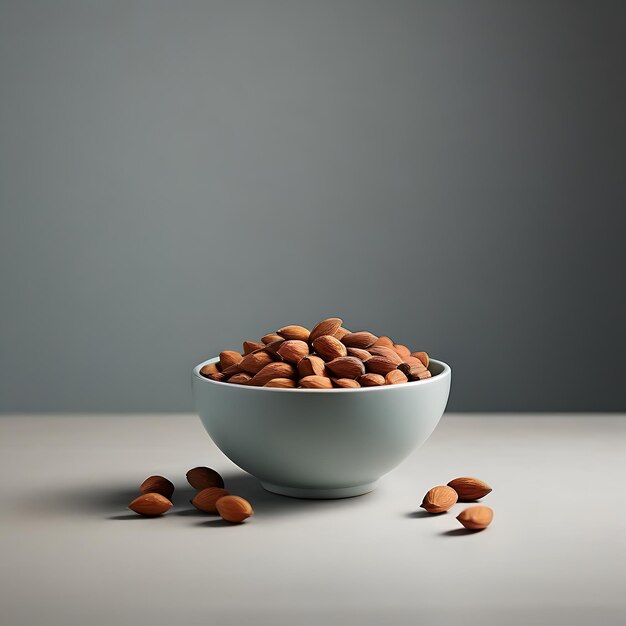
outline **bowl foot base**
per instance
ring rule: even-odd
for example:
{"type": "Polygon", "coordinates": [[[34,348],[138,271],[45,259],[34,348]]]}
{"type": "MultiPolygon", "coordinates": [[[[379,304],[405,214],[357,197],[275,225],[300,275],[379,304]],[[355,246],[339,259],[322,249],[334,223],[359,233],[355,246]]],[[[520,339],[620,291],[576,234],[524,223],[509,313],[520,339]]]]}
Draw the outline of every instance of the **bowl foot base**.
{"type": "Polygon", "coordinates": [[[362,495],[370,492],[376,487],[377,481],[365,484],[347,487],[322,489],[316,488],[304,488],[284,486],[261,481],[263,488],[270,492],[289,497],[307,499],[335,499],[352,497],[362,495]]]}

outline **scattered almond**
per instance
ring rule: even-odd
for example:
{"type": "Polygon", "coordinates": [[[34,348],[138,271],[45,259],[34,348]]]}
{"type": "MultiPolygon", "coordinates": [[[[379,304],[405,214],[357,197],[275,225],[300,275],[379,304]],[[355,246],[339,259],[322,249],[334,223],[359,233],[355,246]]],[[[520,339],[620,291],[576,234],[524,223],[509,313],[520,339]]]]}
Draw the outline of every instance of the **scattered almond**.
{"type": "Polygon", "coordinates": [[[198,492],[195,497],[191,500],[191,504],[198,510],[209,513],[217,513],[216,502],[223,497],[231,494],[223,488],[215,487],[209,487],[198,492]]]}
{"type": "Polygon", "coordinates": [[[211,487],[215,487],[224,488],[224,481],[220,474],[211,468],[200,466],[189,470],[186,474],[187,481],[194,489],[201,490],[211,487]]]}
{"type": "Polygon", "coordinates": [[[221,498],[217,501],[216,506],[217,511],[224,520],[234,523],[240,523],[249,517],[254,514],[252,507],[248,501],[238,496],[230,495],[221,498]]]}
{"type": "Polygon", "coordinates": [[[148,516],[156,516],[161,515],[169,510],[173,506],[170,500],[164,496],[158,493],[144,493],[132,501],[128,506],[128,508],[139,515],[148,516]]]}
{"type": "Polygon", "coordinates": [[[452,507],[457,501],[458,497],[456,491],[446,485],[434,487],[427,492],[420,506],[430,513],[441,513],[446,511],[452,507]]]}
{"type": "Polygon", "coordinates": [[[458,477],[449,482],[447,485],[457,492],[459,501],[473,501],[482,498],[491,492],[492,488],[485,482],[476,478],[470,477],[458,477]]]}
{"type": "Polygon", "coordinates": [[[459,514],[456,519],[466,528],[472,530],[481,530],[489,526],[493,518],[493,511],[491,508],[484,506],[473,506],[466,509],[459,514]]]}
{"type": "Polygon", "coordinates": [[[152,493],[157,493],[171,500],[175,488],[173,483],[163,476],[155,475],[147,478],[142,482],[139,489],[141,494],[152,493]]]}

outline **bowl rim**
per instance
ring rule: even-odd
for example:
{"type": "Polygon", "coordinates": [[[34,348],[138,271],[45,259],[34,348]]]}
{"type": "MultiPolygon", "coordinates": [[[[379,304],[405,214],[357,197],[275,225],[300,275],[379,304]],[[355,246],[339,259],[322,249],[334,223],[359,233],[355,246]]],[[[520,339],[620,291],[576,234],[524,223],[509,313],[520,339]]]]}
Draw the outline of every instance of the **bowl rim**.
{"type": "Polygon", "coordinates": [[[213,357],[200,363],[193,368],[193,377],[206,383],[223,387],[262,391],[267,392],[292,393],[296,392],[300,394],[305,393],[353,393],[376,392],[388,391],[394,389],[427,385],[435,383],[451,376],[451,367],[446,363],[437,359],[430,359],[430,363],[436,363],[442,367],[442,372],[427,379],[392,385],[382,385],[369,387],[351,388],[315,389],[303,388],[280,388],[260,386],[253,386],[237,384],[212,380],[203,376],[199,373],[201,368],[208,364],[214,363],[219,361],[219,357],[213,357]]]}

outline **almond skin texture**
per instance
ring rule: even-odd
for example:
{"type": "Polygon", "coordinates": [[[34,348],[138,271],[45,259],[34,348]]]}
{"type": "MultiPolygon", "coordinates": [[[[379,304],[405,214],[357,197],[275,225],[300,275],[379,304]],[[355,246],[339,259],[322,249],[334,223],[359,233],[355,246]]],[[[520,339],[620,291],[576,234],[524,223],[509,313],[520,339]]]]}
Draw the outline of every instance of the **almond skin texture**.
{"type": "Polygon", "coordinates": [[[430,513],[443,513],[452,507],[457,501],[458,497],[456,492],[450,487],[445,485],[434,487],[427,492],[420,506],[430,513]]]}
{"type": "Polygon", "coordinates": [[[347,349],[348,356],[352,356],[358,358],[364,362],[371,358],[372,354],[368,351],[363,349],[351,347],[347,349]]]}
{"type": "Polygon", "coordinates": [[[316,353],[326,361],[331,361],[337,358],[347,356],[347,349],[345,345],[331,335],[322,335],[314,340],[312,345],[316,353]]]}
{"type": "Polygon", "coordinates": [[[239,364],[242,360],[242,356],[239,352],[227,350],[228,351],[222,351],[219,356],[220,358],[220,364],[223,371],[230,366],[239,364]]]}
{"type": "Polygon", "coordinates": [[[338,379],[332,379],[333,385],[338,388],[360,388],[361,386],[357,381],[352,379],[346,378],[340,378],[338,379]]]}
{"type": "Polygon", "coordinates": [[[299,383],[302,388],[317,389],[333,389],[332,381],[328,378],[323,376],[313,376],[315,375],[302,378],[299,383]]]}
{"type": "Polygon", "coordinates": [[[411,381],[421,380],[432,377],[430,371],[425,368],[421,362],[419,365],[411,365],[404,363],[398,366],[398,369],[404,373],[411,381]]]}
{"type": "Polygon", "coordinates": [[[356,381],[363,387],[381,386],[385,384],[385,379],[382,375],[373,373],[368,373],[359,377],[356,381]]]}
{"type": "Polygon", "coordinates": [[[466,528],[472,530],[481,530],[489,526],[493,518],[493,512],[491,508],[483,506],[474,506],[466,509],[459,514],[456,519],[466,528]]]}
{"type": "Polygon", "coordinates": [[[204,377],[214,381],[221,382],[225,380],[227,376],[223,373],[217,372],[219,373],[212,373],[204,376],[204,377]]]}
{"type": "Polygon", "coordinates": [[[355,379],[364,374],[365,374],[365,365],[361,360],[355,357],[346,356],[334,359],[326,364],[327,369],[336,377],[343,378],[355,379]]]}
{"type": "Polygon", "coordinates": [[[140,494],[155,493],[162,495],[170,501],[175,488],[172,482],[163,476],[156,475],[146,478],[140,486],[140,494]]]}
{"type": "Polygon", "coordinates": [[[283,359],[277,354],[279,349],[285,341],[284,339],[280,338],[277,340],[272,342],[265,345],[263,349],[271,357],[279,360],[283,359]]]}
{"type": "Polygon", "coordinates": [[[283,339],[285,339],[276,333],[271,333],[264,336],[263,336],[261,340],[263,344],[267,344],[266,345],[279,340],[283,339]]]}
{"type": "Polygon", "coordinates": [[[309,355],[298,362],[297,367],[300,378],[303,378],[309,376],[327,376],[324,360],[320,357],[315,355],[309,355]]]}
{"type": "Polygon", "coordinates": [[[379,374],[384,376],[391,371],[397,369],[397,364],[392,360],[382,356],[374,356],[365,363],[367,371],[371,373],[379,374]]]}
{"type": "Polygon", "coordinates": [[[429,357],[427,353],[422,351],[417,351],[419,352],[414,352],[410,355],[418,359],[423,363],[425,367],[428,367],[429,361],[429,357]]]}
{"type": "Polygon", "coordinates": [[[144,516],[156,516],[161,515],[169,510],[172,506],[172,504],[168,498],[158,493],[145,493],[140,496],[131,502],[128,506],[129,509],[138,514],[144,516]]]}
{"type": "Polygon", "coordinates": [[[476,478],[470,477],[458,477],[449,482],[448,486],[452,488],[457,492],[459,501],[474,501],[484,497],[490,493],[493,489],[486,483],[476,478]]]}
{"type": "Polygon", "coordinates": [[[324,335],[328,335],[333,336],[339,329],[342,325],[344,321],[339,318],[327,318],[316,325],[311,331],[309,337],[309,342],[312,343],[316,339],[324,335]]]}
{"type": "Polygon", "coordinates": [[[402,363],[402,359],[393,349],[386,346],[371,346],[368,350],[372,356],[381,356],[386,358],[392,361],[398,365],[402,363]]]}
{"type": "Polygon", "coordinates": [[[405,346],[401,344],[394,344],[393,348],[396,353],[403,359],[412,355],[409,349],[405,346]]]}
{"type": "Polygon", "coordinates": [[[218,374],[221,372],[219,371],[217,363],[209,363],[211,364],[204,365],[200,370],[200,374],[203,376],[208,377],[212,374],[218,374]]]}
{"type": "Polygon", "coordinates": [[[225,369],[222,373],[227,377],[231,376],[234,374],[243,372],[239,364],[233,364],[225,369]]]}
{"type": "Polygon", "coordinates": [[[254,514],[252,507],[248,501],[238,496],[229,495],[219,499],[216,504],[217,511],[223,520],[233,523],[240,523],[249,517],[254,514]]]}
{"type": "Polygon", "coordinates": [[[403,362],[411,366],[418,366],[423,365],[423,364],[420,360],[415,357],[411,356],[407,357],[405,357],[403,362]]]}
{"type": "Polygon", "coordinates": [[[393,342],[389,337],[385,336],[380,336],[373,345],[379,346],[383,346],[386,347],[393,348],[394,343],[393,342]]]}
{"type": "Polygon", "coordinates": [[[342,339],[345,335],[350,334],[349,330],[342,327],[341,326],[333,336],[339,340],[341,341],[342,339]]]}
{"type": "Polygon", "coordinates": [[[271,380],[277,378],[294,378],[296,373],[294,366],[288,363],[278,362],[272,362],[266,366],[253,377],[249,384],[253,386],[263,386],[271,380]]]}
{"type": "Polygon", "coordinates": [[[408,379],[400,370],[396,369],[389,372],[385,375],[385,384],[389,385],[405,383],[408,382],[408,379]]]}
{"type": "Polygon", "coordinates": [[[224,483],[223,479],[219,473],[212,469],[204,466],[200,466],[189,470],[186,474],[187,480],[192,487],[198,490],[201,490],[212,487],[224,488],[224,483]]]}
{"type": "Polygon", "coordinates": [[[259,342],[245,341],[243,343],[243,352],[245,356],[257,350],[263,349],[265,344],[259,342]]]}
{"type": "Polygon", "coordinates": [[[278,347],[277,354],[281,356],[285,362],[298,363],[303,358],[309,354],[309,344],[300,340],[286,340],[278,347]]]}
{"type": "Polygon", "coordinates": [[[264,385],[265,387],[274,388],[295,388],[296,384],[294,380],[286,378],[274,378],[264,385]]]}
{"type": "Polygon", "coordinates": [[[221,498],[222,498],[231,494],[223,488],[213,487],[209,487],[198,492],[195,497],[191,500],[191,504],[197,509],[203,512],[210,513],[217,513],[216,503],[221,498]]]}
{"type": "Polygon", "coordinates": [[[234,384],[247,384],[252,379],[251,375],[244,372],[236,373],[225,381],[234,384]]]}
{"type": "Polygon", "coordinates": [[[277,331],[277,334],[281,337],[286,340],[297,340],[307,342],[309,341],[310,331],[304,327],[297,325],[290,325],[282,328],[277,331]]]}
{"type": "Polygon", "coordinates": [[[256,374],[266,366],[272,362],[272,359],[268,353],[263,350],[261,351],[255,352],[245,356],[238,365],[240,369],[251,374],[256,374]]]}
{"type": "Polygon", "coordinates": [[[378,338],[373,334],[366,331],[362,331],[354,333],[349,333],[342,337],[341,341],[348,347],[365,349],[374,344],[378,338]]]}

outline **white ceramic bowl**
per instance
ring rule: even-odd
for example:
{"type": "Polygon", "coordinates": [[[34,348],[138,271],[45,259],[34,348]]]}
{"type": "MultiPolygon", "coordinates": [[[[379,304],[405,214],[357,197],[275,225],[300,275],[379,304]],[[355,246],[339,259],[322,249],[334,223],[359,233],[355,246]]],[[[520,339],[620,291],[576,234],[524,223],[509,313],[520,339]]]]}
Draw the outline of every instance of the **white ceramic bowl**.
{"type": "Polygon", "coordinates": [[[193,370],[192,385],[196,408],[206,430],[223,453],[237,465],[259,479],[266,490],[284,495],[303,498],[338,498],[360,495],[371,491],[380,477],[390,471],[431,435],[443,413],[449,396],[451,369],[445,363],[431,359],[429,368],[433,376],[425,380],[395,385],[355,389],[284,389],[246,386],[212,381],[199,375],[200,368],[219,359],[215,358],[201,363],[193,370]]]}

